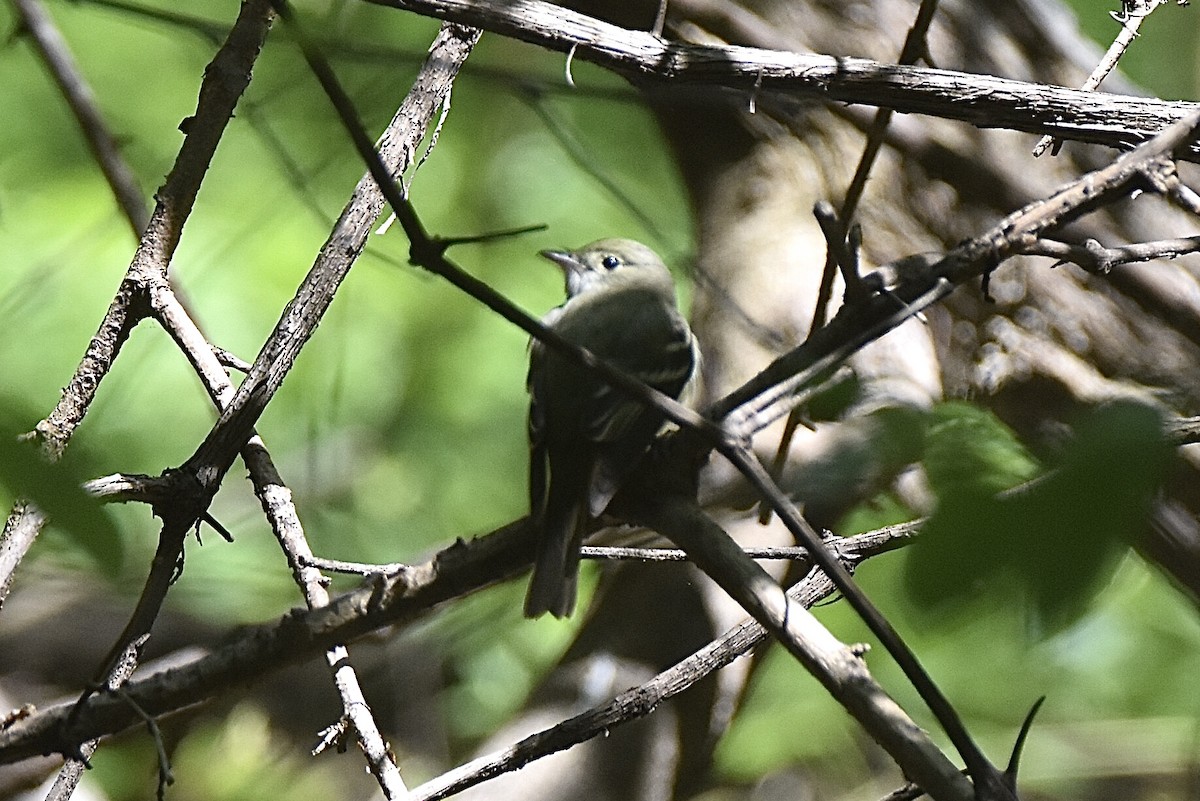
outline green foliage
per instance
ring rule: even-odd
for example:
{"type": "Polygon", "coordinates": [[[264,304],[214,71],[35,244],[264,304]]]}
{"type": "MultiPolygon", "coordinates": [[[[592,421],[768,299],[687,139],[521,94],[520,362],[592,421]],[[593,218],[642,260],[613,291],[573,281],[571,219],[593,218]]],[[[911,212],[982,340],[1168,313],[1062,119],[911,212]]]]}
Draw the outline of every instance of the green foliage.
{"type": "MultiPolygon", "coordinates": [[[[1120,60],[1120,71],[1139,84],[1165,99],[1194,100],[1200,92],[1200,39],[1196,35],[1200,21],[1195,8],[1185,3],[1165,2],[1143,23],[1136,38],[1120,60]]],[[[1120,32],[1120,23],[1108,12],[1119,12],[1123,3],[1117,0],[1110,3],[1093,0],[1068,0],[1069,5],[1075,9],[1081,29],[1102,48],[1107,48],[1120,32]]],[[[1107,84],[1101,84],[1101,90],[1116,91],[1107,84]]]]}
{"type": "Polygon", "coordinates": [[[51,464],[40,452],[32,439],[17,436],[24,433],[19,420],[33,417],[24,408],[18,414],[11,406],[17,405],[0,398],[0,487],[7,491],[0,495],[0,501],[22,499],[36,504],[47,516],[53,528],[66,534],[71,545],[85,554],[109,577],[115,576],[121,566],[124,548],[116,527],[99,502],[84,491],[81,484],[95,476],[94,468],[101,460],[86,457],[77,451],[55,464],[51,464]]]}
{"type": "Polygon", "coordinates": [[[1158,413],[1133,402],[1116,402],[1098,409],[1078,424],[1073,438],[1052,471],[1032,485],[1004,495],[998,491],[1032,475],[1034,464],[1002,427],[984,413],[964,405],[941,409],[942,421],[931,427],[926,462],[930,483],[938,497],[938,507],[921,532],[908,563],[907,583],[915,598],[934,609],[961,603],[987,588],[1007,587],[1027,594],[1039,626],[1055,628],[1073,620],[1082,612],[1094,591],[1111,575],[1121,554],[1144,529],[1150,501],[1164,475],[1170,452],[1163,438],[1158,413]]]}
{"type": "Polygon", "coordinates": [[[922,463],[931,489],[940,499],[958,495],[989,496],[1033,478],[1038,472],[1039,466],[1017,439],[1014,433],[988,411],[967,402],[949,402],[938,405],[930,414],[922,463]]]}

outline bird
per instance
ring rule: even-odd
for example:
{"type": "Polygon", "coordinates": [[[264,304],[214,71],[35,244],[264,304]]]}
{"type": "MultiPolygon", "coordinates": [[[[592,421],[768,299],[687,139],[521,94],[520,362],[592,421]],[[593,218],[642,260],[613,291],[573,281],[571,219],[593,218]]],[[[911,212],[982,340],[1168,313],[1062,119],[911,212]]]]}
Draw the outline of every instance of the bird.
{"type": "MultiPolygon", "coordinates": [[[[632,398],[603,379],[535,338],[531,342],[528,377],[530,462],[529,479],[531,518],[538,532],[536,556],[524,606],[526,618],[549,612],[556,618],[569,617],[575,606],[580,548],[590,521],[603,513],[624,480],[642,459],[665,420],[662,413],[632,398]]],[[[677,400],[699,368],[699,348],[677,304],[673,279],[662,259],[648,247],[631,239],[601,239],[575,250],[547,249],[539,253],[564,271],[567,299],[543,318],[542,323],[568,341],[583,348],[611,366],[677,400]]]]}

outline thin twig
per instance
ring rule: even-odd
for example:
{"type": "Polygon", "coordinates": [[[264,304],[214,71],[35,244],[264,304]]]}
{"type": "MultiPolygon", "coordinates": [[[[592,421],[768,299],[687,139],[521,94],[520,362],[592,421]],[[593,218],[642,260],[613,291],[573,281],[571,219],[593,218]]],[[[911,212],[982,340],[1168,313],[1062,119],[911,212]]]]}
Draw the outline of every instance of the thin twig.
{"type": "Polygon", "coordinates": [[[1059,263],[1073,263],[1090,272],[1103,275],[1118,265],[1162,259],[1171,259],[1184,255],[1200,252],[1200,236],[1136,243],[1109,248],[1094,239],[1088,239],[1082,244],[1072,244],[1045,238],[1040,239],[1022,248],[1021,252],[1026,255],[1046,256],[1057,259],[1059,263]]]}
{"type": "Polygon", "coordinates": [[[154,717],[148,714],[132,699],[118,689],[116,694],[127,702],[144,722],[155,747],[158,765],[158,780],[156,790],[156,797],[161,801],[164,797],[166,787],[174,783],[174,778],[171,770],[170,759],[161,731],[154,717]]]}
{"type": "MultiPolygon", "coordinates": [[[[585,559],[611,561],[634,561],[643,563],[666,562],[686,562],[689,558],[686,552],[677,548],[661,547],[590,546],[581,546],[581,557],[585,559]]],[[[411,570],[413,565],[406,563],[362,563],[311,556],[304,559],[305,563],[325,571],[364,576],[382,576],[393,575],[403,570],[411,570]]],[[[808,549],[801,547],[744,547],[744,553],[752,559],[771,560],[805,561],[810,559],[808,549]]],[[[900,529],[892,530],[888,529],[888,536],[895,536],[902,533],[900,529]]],[[[904,525],[915,528],[916,523],[904,525]]]]}
{"type": "MultiPolygon", "coordinates": [[[[1123,0],[1123,12],[1120,16],[1114,15],[1122,26],[1120,31],[1096,67],[1080,87],[1084,91],[1094,91],[1113,70],[1122,56],[1138,35],[1138,31],[1143,21],[1160,5],[1164,4],[1167,0],[1123,0]]],[[[1053,154],[1057,155],[1062,140],[1047,134],[1039,140],[1032,152],[1035,157],[1039,157],[1048,149],[1053,147],[1053,154]]]]}
{"type": "Polygon", "coordinates": [[[1176,175],[1175,180],[1168,182],[1167,189],[1167,198],[1176,206],[1195,216],[1200,216],[1200,195],[1190,187],[1182,183],[1176,175]]]}
{"type": "MultiPolygon", "coordinates": [[[[686,552],[680,549],[664,547],[651,547],[647,548],[608,546],[582,546],[580,555],[586,559],[614,561],[663,562],[678,562],[689,560],[686,552]]],[[[810,556],[808,550],[802,547],[744,547],[743,552],[752,559],[797,561],[808,560],[810,556]]]]}
{"type": "MultiPolygon", "coordinates": [[[[837,216],[848,227],[855,215],[870,173],[884,142],[887,129],[894,111],[888,108],[878,108],[867,132],[867,137],[862,154],[847,189],[837,216]]],[[[937,0],[923,0],[903,45],[898,62],[903,65],[914,65],[928,54],[927,35],[937,8],[937,0]]],[[[825,323],[828,304],[831,298],[837,263],[831,250],[826,260],[809,331],[810,335],[825,323]]],[[[787,443],[781,442],[779,453],[786,453],[787,443]]]]}
{"type": "Polygon", "coordinates": [[[272,17],[267,0],[255,0],[243,8],[226,41],[205,74],[197,107],[171,172],[156,195],[158,201],[149,224],[117,294],[55,409],[36,427],[46,452],[52,457],[58,457],[87,412],[102,378],[106,375],[133,327],[150,312],[144,301],[149,287],[156,282],[166,282],[167,270],[199,188],[235,106],[249,80],[251,71],[272,17]],[[248,20],[256,20],[257,27],[250,25],[248,20]]]}

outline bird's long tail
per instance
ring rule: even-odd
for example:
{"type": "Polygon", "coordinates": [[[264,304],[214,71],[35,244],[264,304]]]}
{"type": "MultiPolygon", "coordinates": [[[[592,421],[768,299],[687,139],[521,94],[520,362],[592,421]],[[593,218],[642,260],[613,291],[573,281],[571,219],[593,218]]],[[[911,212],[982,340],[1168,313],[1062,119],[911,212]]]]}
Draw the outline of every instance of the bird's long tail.
{"type": "Polygon", "coordinates": [[[524,612],[526,617],[536,617],[547,611],[558,618],[570,615],[576,602],[578,568],[581,544],[587,521],[586,510],[577,492],[570,499],[555,498],[552,492],[543,516],[536,557],[525,601],[524,612]]]}

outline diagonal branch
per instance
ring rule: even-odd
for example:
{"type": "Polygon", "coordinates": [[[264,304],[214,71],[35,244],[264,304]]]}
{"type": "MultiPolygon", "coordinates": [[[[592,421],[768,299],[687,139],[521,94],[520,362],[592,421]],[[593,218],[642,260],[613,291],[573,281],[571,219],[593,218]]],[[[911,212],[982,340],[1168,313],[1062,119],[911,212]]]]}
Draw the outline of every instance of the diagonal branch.
{"type": "Polygon", "coordinates": [[[106,375],[133,327],[150,312],[145,299],[151,284],[166,281],[167,270],[202,181],[239,98],[249,81],[252,68],[272,20],[269,3],[257,0],[244,6],[226,41],[206,71],[195,113],[189,120],[186,137],[167,180],[156,195],[156,207],[119,290],[55,409],[36,428],[47,454],[59,456],[90,407],[101,379],[106,375]]]}
{"type": "MultiPolygon", "coordinates": [[[[606,733],[611,729],[648,715],[663,702],[682,693],[715,671],[724,667],[765,641],[770,634],[755,620],[748,620],[731,629],[700,650],[642,684],[553,726],[524,738],[510,747],[475,759],[413,789],[410,801],[437,801],[544,757],[606,733]]],[[[838,557],[852,570],[868,557],[905,545],[915,533],[916,525],[905,524],[838,540],[838,557]]],[[[819,571],[810,571],[806,577],[788,590],[788,595],[804,608],[810,608],[834,592],[833,584],[819,571]]]]}
{"type": "MultiPolygon", "coordinates": [[[[359,183],[309,271],[230,402],[204,440],[180,470],[195,477],[200,491],[211,497],[267,405],[291,369],[299,353],[317,327],[339,287],[360,254],[385,202],[375,175],[367,175],[359,183]]],[[[433,118],[439,110],[460,62],[450,58],[429,61],[430,69],[421,72],[397,117],[405,123],[390,130],[379,143],[383,184],[393,185],[392,175],[402,173],[433,118]]],[[[452,30],[459,47],[469,51],[479,32],[454,26],[452,30]]]]}
{"type": "MultiPolygon", "coordinates": [[[[878,638],[929,707],[959,753],[974,784],[976,799],[1007,799],[1016,797],[1002,779],[1002,773],[988,761],[971,737],[956,711],[894,628],[852,579],[851,575],[781,491],[748,449],[739,449],[725,454],[751,482],[798,541],[809,548],[815,561],[867,626],[878,638]]],[[[873,713],[879,704],[867,686],[860,697],[852,688],[842,686],[822,672],[824,665],[810,662],[814,658],[804,652],[797,654],[802,662],[893,756],[909,776],[934,798],[939,798],[943,792],[952,792],[954,786],[944,770],[931,771],[937,762],[924,748],[920,738],[905,734],[894,713],[880,721],[873,713]],[[947,782],[942,789],[929,781],[947,782]],[[904,761],[906,754],[913,761],[904,761]]],[[[752,607],[743,600],[753,582],[736,587],[742,594],[733,596],[749,611],[752,607]]],[[[744,571],[753,567],[767,575],[752,562],[738,558],[744,571]]],[[[728,565],[717,563],[712,568],[729,572],[728,565]]]]}
{"type": "MultiPolygon", "coordinates": [[[[115,648],[127,656],[120,662],[136,665],[138,649],[155,616],[177,566],[184,536],[205,504],[185,471],[170,471],[161,478],[140,477],[122,488],[111,482],[103,489],[151,500],[165,521],[151,576],[129,626],[115,648]],[[128,643],[138,643],[130,651],[128,643]]],[[[446,25],[431,49],[417,84],[397,113],[385,136],[385,152],[402,170],[444,95],[478,35],[464,37],[460,28],[446,25]]],[[[247,463],[259,499],[303,589],[310,609],[327,605],[330,599],[318,572],[306,563],[311,555],[289,494],[262,443],[251,428],[251,439],[238,449],[247,463]]],[[[139,286],[139,317],[153,315],[186,355],[219,410],[227,408],[236,393],[214,350],[180,304],[163,276],[152,272],[144,286],[139,286]]],[[[379,782],[389,797],[398,797],[407,792],[363,696],[343,645],[331,643],[326,656],[342,699],[346,716],[379,782]]],[[[352,220],[363,240],[377,216],[380,202],[372,213],[364,210],[362,192],[358,192],[342,218],[352,220]]],[[[67,718],[71,726],[86,714],[86,705],[79,705],[67,718]]],[[[122,683],[128,674],[112,677],[112,687],[122,683]]],[[[261,5],[270,17],[270,4],[261,5]]]]}
{"type": "MultiPolygon", "coordinates": [[[[630,520],[652,528],[686,550],[694,563],[735,600],[776,639],[887,752],[903,771],[934,799],[962,801],[973,798],[970,782],[872,677],[860,655],[833,636],[809,612],[785,594],[770,575],[742,552],[738,545],[687,496],[648,479],[617,500],[630,520]]],[[[838,589],[849,586],[845,569],[828,548],[817,537],[801,539],[825,574],[838,589]]],[[[988,778],[998,772],[984,761],[974,776],[980,799],[1004,798],[1002,794],[983,793],[982,787],[993,788],[988,778]]],[[[766,498],[788,526],[797,516],[790,504],[778,503],[778,495],[766,498]]],[[[740,470],[751,474],[744,450],[732,447],[721,450],[740,470]]],[[[760,467],[757,477],[770,481],[760,467]]]]}
{"type": "Polygon", "coordinates": [[[887,289],[858,302],[846,304],[829,324],[705,411],[707,417],[724,420],[732,435],[748,436],[787,412],[788,399],[796,389],[806,386],[863,346],[949,294],[959,283],[986,276],[1004,260],[1035,244],[1041,236],[1112,200],[1138,190],[1155,190],[1154,172],[1171,168],[1167,160],[1192,147],[1200,125],[1200,111],[1194,111],[1149,141],[1122,156],[1105,168],[1083,175],[1046,198],[1028,205],[940,257],[909,257],[882,268],[875,278],[887,289]]]}
{"type": "MultiPolygon", "coordinates": [[[[91,405],[101,380],[106,376],[133,327],[150,313],[149,294],[152,286],[167,286],[167,269],[202,180],[236,104],[249,81],[250,74],[273,18],[268,4],[260,0],[245,2],[229,35],[206,71],[192,124],[170,174],[157,195],[156,209],[145,229],[130,267],[80,364],[52,413],[36,427],[45,453],[51,459],[59,458],[91,405]]],[[[191,523],[164,517],[164,527],[146,584],[128,623],[97,676],[96,686],[112,689],[122,685],[138,664],[140,653],[177,568],[183,540],[191,523]]],[[[77,783],[87,757],[96,743],[75,739],[69,752],[84,758],[69,759],[60,773],[55,792],[69,795],[77,783]]],[[[12,532],[37,532],[46,518],[33,504],[17,504],[22,513],[11,515],[5,527],[5,551],[12,532]]],[[[21,554],[6,553],[5,569],[15,569],[21,554]]],[[[8,583],[10,575],[0,576],[0,584],[8,583]]],[[[31,535],[21,539],[27,548],[31,535]]]]}
{"type": "MultiPolygon", "coordinates": [[[[911,298],[897,288],[867,297],[867,303],[885,299],[889,306],[879,318],[860,326],[861,302],[847,305],[829,329],[841,319],[852,335],[808,366],[824,373],[854,350],[945,295],[958,283],[974,275],[984,275],[1028,239],[1089,211],[1110,198],[1156,183],[1149,176],[1159,160],[1189,145],[1200,118],[1200,112],[1172,126],[1152,142],[1079,183],[1066,187],[1047,203],[1029,207],[1009,217],[998,229],[966,244],[936,264],[923,264],[914,286],[922,293],[911,298]]],[[[926,737],[917,735],[901,710],[824,635],[804,623],[804,616],[773,600],[779,588],[739,550],[728,559],[697,553],[696,561],[763,623],[840,699],[905,768],[935,797],[962,797],[961,777],[926,737]]],[[[987,798],[1010,798],[1012,791],[1001,774],[979,751],[954,711],[902,641],[857,588],[795,512],[773,497],[773,502],[840,590],[855,599],[855,606],[923,694],[966,761],[977,790],[987,798]]],[[[514,311],[511,303],[443,258],[449,242],[430,237],[385,170],[358,123],[349,100],[316,48],[300,39],[306,56],[410,239],[412,258],[511,320],[527,328],[528,317],[514,311]]],[[[704,520],[691,520],[694,529],[672,525],[670,510],[679,513],[682,506],[663,498],[643,498],[641,504],[621,503],[625,518],[642,523],[696,549],[728,542],[727,549],[737,549],[721,532],[701,537],[704,520]]],[[[771,482],[756,474],[747,454],[731,440],[750,435],[752,428],[733,424],[724,432],[703,420],[699,426],[685,420],[690,431],[718,450],[767,491],[771,482]]],[[[775,402],[799,387],[786,381],[780,386],[768,385],[763,392],[775,402]]],[[[544,331],[533,335],[587,363],[587,354],[563,347],[544,331]]],[[[672,406],[634,384],[634,389],[663,410],[672,406]]],[[[769,405],[750,410],[750,419],[762,417],[769,405]]]]}

